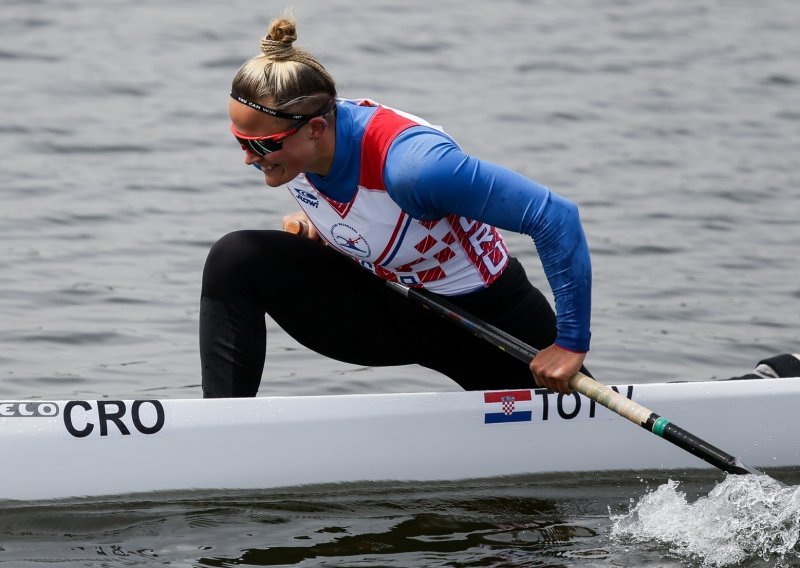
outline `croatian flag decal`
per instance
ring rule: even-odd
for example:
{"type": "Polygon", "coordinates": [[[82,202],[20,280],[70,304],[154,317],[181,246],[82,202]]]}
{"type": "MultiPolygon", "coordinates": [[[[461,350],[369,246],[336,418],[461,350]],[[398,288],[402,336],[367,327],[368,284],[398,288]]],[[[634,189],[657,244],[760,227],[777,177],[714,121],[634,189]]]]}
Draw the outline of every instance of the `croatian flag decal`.
{"type": "MultiPolygon", "coordinates": [[[[490,407],[494,412],[485,412],[485,424],[532,421],[532,410],[520,410],[516,407],[518,402],[530,402],[532,399],[530,390],[520,390],[518,391],[484,392],[484,397],[485,403],[491,405],[490,407]]],[[[529,404],[524,406],[531,408],[529,404]]]]}

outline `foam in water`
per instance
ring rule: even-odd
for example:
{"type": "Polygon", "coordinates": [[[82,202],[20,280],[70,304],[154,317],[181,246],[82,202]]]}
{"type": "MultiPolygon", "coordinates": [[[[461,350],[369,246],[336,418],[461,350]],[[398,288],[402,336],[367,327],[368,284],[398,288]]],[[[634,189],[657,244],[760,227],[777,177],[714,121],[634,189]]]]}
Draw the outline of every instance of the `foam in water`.
{"type": "Polygon", "coordinates": [[[687,502],[685,493],[679,491],[679,482],[672,480],[645,494],[627,513],[611,516],[611,538],[622,542],[643,543],[659,542],[669,547],[670,552],[682,557],[699,560],[709,566],[729,566],[751,559],[759,558],[776,562],[780,565],[796,565],[800,556],[800,486],[784,487],[770,477],[749,475],[730,475],[707,495],[692,503],[687,502]]]}

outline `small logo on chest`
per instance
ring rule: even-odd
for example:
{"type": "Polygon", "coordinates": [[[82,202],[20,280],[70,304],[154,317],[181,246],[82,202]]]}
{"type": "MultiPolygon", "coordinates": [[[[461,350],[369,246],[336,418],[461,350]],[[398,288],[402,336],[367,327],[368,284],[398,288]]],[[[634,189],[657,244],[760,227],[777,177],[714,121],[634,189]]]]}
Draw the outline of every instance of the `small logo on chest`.
{"type": "Polygon", "coordinates": [[[369,258],[371,255],[371,248],[365,237],[354,228],[343,223],[338,223],[331,226],[330,233],[332,241],[338,247],[350,255],[361,258],[369,258]]]}
{"type": "Polygon", "coordinates": [[[317,208],[319,207],[319,200],[318,196],[310,192],[297,188],[290,188],[294,194],[295,198],[299,201],[307,204],[312,207],[317,208]]]}

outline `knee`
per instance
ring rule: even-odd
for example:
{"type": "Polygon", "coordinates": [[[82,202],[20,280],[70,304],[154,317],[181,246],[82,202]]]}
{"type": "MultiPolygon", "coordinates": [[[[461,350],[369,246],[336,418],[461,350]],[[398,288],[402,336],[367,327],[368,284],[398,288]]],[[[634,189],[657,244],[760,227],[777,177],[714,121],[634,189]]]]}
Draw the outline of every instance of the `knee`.
{"type": "Polygon", "coordinates": [[[205,264],[207,270],[210,268],[228,271],[236,266],[246,262],[248,256],[252,255],[256,249],[249,231],[242,230],[233,232],[226,235],[219,239],[210,249],[205,264]]]}
{"type": "Polygon", "coordinates": [[[267,244],[258,238],[257,231],[242,230],[230,233],[219,239],[211,248],[206,259],[203,275],[203,295],[219,295],[220,291],[229,288],[231,282],[240,282],[258,266],[265,255],[267,244]]]}

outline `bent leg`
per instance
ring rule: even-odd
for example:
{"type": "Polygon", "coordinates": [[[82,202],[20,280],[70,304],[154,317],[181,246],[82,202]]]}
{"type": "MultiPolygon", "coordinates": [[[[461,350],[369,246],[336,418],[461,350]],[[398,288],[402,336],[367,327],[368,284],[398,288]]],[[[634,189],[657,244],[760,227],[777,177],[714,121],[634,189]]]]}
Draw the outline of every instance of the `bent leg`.
{"type": "Polygon", "coordinates": [[[241,231],[225,236],[212,247],[204,269],[200,319],[200,346],[204,397],[255,396],[263,370],[266,341],[264,314],[268,313],[282,328],[301,344],[323,355],[346,362],[364,365],[396,365],[414,363],[412,350],[406,349],[395,340],[397,326],[393,323],[402,312],[396,299],[386,294],[388,290],[381,281],[350,259],[319,243],[280,231],[241,231]]]}
{"type": "MultiPolygon", "coordinates": [[[[299,343],[323,355],[349,363],[368,366],[419,364],[443,373],[467,390],[535,387],[528,366],[386,287],[384,282],[348,258],[316,242],[280,231],[240,231],[223,237],[210,251],[204,272],[200,320],[200,344],[204,397],[255,396],[260,383],[266,348],[265,312],[299,343]]],[[[447,299],[540,349],[552,343],[555,336],[555,317],[545,298],[529,283],[517,261],[487,290],[447,299]]]]}

